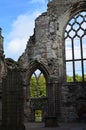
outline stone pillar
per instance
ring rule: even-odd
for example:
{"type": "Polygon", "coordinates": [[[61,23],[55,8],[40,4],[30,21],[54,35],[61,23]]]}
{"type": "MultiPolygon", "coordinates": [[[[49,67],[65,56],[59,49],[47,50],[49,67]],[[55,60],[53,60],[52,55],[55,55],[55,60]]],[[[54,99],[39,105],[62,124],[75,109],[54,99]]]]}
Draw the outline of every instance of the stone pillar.
{"type": "Polygon", "coordinates": [[[55,90],[56,98],[56,103],[55,101],[56,107],[55,105],[56,109],[56,113],[57,119],[59,122],[61,119],[61,89],[62,83],[57,83],[56,86],[56,92],[55,90]]]}
{"type": "Polygon", "coordinates": [[[23,122],[24,107],[23,103],[24,105],[23,101],[24,103],[23,99],[24,101],[23,97],[24,99],[23,94],[23,85],[22,78],[20,72],[17,68],[13,68],[15,69],[8,69],[7,71],[7,75],[3,78],[2,87],[2,93],[3,91],[2,98],[2,126],[1,130],[25,130],[25,128],[23,122]]]}
{"type": "Polygon", "coordinates": [[[48,127],[54,127],[58,126],[57,122],[56,111],[56,91],[57,83],[54,82],[52,78],[51,81],[47,84],[48,90],[48,117],[45,118],[45,126],[48,127]]]}

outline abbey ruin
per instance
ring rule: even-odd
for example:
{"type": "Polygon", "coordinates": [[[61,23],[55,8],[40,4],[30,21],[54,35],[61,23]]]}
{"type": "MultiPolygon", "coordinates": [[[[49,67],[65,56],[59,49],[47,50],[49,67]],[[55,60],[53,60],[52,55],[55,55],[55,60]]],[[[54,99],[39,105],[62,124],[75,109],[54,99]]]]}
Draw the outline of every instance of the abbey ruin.
{"type": "MultiPolygon", "coordinates": [[[[45,122],[45,126],[56,126],[60,122],[71,122],[86,121],[86,0],[50,0],[47,6],[47,11],[40,15],[35,21],[35,25],[34,34],[30,38],[27,43],[25,51],[19,58],[17,62],[9,58],[6,59],[4,55],[3,42],[3,38],[1,34],[1,29],[0,32],[0,123],[3,130],[7,130],[10,128],[13,130],[24,130],[24,122],[36,122],[36,112],[38,109],[41,113],[40,117],[40,121],[45,122]],[[33,74],[36,75],[35,72],[39,71],[44,76],[46,83],[46,95],[41,97],[37,94],[34,98],[30,96],[30,81],[33,74]]],[[[37,91],[39,91],[38,89],[37,87],[37,91]]]]}

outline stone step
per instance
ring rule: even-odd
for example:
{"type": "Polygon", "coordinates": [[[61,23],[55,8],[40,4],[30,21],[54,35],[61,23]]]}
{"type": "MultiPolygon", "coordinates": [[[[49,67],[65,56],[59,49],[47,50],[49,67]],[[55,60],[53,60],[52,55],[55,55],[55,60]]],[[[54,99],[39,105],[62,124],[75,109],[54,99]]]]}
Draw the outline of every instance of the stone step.
{"type": "Polygon", "coordinates": [[[57,127],[45,127],[44,123],[25,123],[25,126],[26,130],[86,130],[86,124],[85,123],[83,124],[84,123],[78,124],[61,124],[57,127]]]}
{"type": "Polygon", "coordinates": [[[25,126],[29,128],[41,128],[45,127],[45,124],[44,123],[40,123],[36,122],[38,123],[25,123],[25,126]]]}

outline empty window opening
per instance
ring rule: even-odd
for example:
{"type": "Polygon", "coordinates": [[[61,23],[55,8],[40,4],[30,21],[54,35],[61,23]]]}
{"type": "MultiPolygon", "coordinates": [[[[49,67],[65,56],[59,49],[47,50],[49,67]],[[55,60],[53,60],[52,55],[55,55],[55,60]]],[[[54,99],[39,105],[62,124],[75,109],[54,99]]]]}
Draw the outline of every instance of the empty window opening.
{"type": "Polygon", "coordinates": [[[33,98],[38,97],[46,97],[46,81],[44,76],[42,72],[38,69],[32,74],[30,82],[30,97],[35,97],[33,98]]]}
{"type": "Polygon", "coordinates": [[[66,76],[67,82],[79,82],[86,81],[86,11],[81,11],[83,12],[80,12],[74,16],[72,18],[68,23],[66,27],[65,34],[65,53],[66,69],[66,76]]]}

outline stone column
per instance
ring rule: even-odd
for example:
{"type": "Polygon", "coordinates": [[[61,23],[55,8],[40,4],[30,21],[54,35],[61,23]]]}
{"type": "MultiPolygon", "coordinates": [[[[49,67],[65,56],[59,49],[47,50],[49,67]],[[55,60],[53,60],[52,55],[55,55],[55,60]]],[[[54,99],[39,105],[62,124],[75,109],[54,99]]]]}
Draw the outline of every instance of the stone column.
{"type": "Polygon", "coordinates": [[[48,117],[46,117],[45,122],[45,126],[50,127],[55,127],[59,124],[57,124],[56,109],[56,92],[57,82],[56,84],[52,78],[48,84],[47,83],[48,91],[48,117]]]}
{"type": "Polygon", "coordinates": [[[56,92],[55,90],[56,100],[55,104],[56,110],[56,114],[57,120],[59,120],[60,122],[61,118],[61,91],[62,83],[57,83],[56,86],[56,92]]]}

